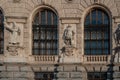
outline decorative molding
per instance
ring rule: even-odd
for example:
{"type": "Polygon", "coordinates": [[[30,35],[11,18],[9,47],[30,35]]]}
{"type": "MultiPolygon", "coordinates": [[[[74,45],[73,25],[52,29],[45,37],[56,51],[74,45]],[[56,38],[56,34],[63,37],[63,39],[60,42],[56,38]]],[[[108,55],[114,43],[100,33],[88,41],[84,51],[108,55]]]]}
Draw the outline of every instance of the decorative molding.
{"type": "Polygon", "coordinates": [[[18,3],[22,0],[13,0],[14,3],[18,3]]]}

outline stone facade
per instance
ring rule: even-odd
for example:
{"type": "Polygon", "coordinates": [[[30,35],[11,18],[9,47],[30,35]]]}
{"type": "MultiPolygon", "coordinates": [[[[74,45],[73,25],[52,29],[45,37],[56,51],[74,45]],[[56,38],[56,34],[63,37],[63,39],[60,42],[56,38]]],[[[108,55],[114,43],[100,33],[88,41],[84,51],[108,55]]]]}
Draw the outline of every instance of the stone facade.
{"type": "Polygon", "coordinates": [[[113,35],[115,31],[117,28],[118,24],[120,24],[120,0],[0,0],[0,8],[4,15],[4,19],[9,25],[13,23],[14,22],[16,22],[19,27],[21,31],[21,33],[19,37],[19,46],[12,46],[8,45],[9,43],[10,37],[10,33],[9,31],[5,29],[4,32],[4,54],[0,54],[0,80],[35,80],[34,77],[35,77],[34,72],[54,72],[55,78],[54,76],[54,80],[87,80],[87,72],[107,72],[107,80],[120,80],[120,59],[119,48],[117,51],[119,52],[115,53],[115,51],[117,46],[116,46],[113,35]],[[41,56],[36,55],[32,55],[32,21],[36,11],[37,11],[43,8],[47,8],[53,10],[59,17],[59,54],[54,56],[55,55],[46,56],[48,55],[39,55],[41,56]],[[101,8],[103,9],[109,14],[110,20],[110,26],[111,32],[110,30],[111,38],[110,43],[111,41],[110,47],[111,51],[110,52],[111,55],[93,56],[88,56],[84,55],[84,20],[87,13],[90,9],[91,9],[95,7],[101,8]],[[75,55],[71,56],[62,56],[61,53],[61,49],[65,46],[64,42],[62,38],[64,31],[64,29],[69,25],[73,26],[74,31],[76,32],[74,44],[75,47],[72,52],[75,55]],[[16,55],[12,55],[16,49],[17,53],[16,55]],[[9,48],[10,50],[7,49],[9,48]]]}

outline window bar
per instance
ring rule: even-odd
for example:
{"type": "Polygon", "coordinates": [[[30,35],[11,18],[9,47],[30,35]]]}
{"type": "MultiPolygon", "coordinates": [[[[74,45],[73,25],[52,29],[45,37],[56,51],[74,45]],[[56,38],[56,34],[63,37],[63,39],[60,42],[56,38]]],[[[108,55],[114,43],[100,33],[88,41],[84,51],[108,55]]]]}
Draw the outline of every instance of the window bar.
{"type": "Polygon", "coordinates": [[[47,37],[48,36],[47,33],[47,27],[48,29],[47,20],[47,10],[45,10],[45,20],[46,18],[45,22],[46,20],[45,25],[45,55],[47,55],[48,54],[47,43],[48,42],[47,37]]]}
{"type": "Polygon", "coordinates": [[[38,28],[39,26],[39,35],[38,33],[39,37],[38,40],[39,38],[38,43],[38,47],[39,51],[38,49],[39,54],[38,52],[39,56],[41,53],[41,24],[40,26],[41,22],[41,11],[39,11],[39,17],[38,15],[39,19],[38,21],[40,22],[38,22],[39,24],[38,28]]]}
{"type": "MultiPolygon", "coordinates": [[[[52,42],[51,47],[51,51],[53,51],[53,52],[50,53],[53,54],[54,54],[54,52],[53,47],[54,49],[53,43],[54,37],[52,36],[55,36],[53,32],[54,32],[54,29],[50,30],[53,31],[51,33],[52,35],[51,44],[52,42]]],[[[51,20],[52,18],[51,22],[52,20],[51,24],[52,22],[52,27],[54,27],[54,18],[53,14],[55,13],[51,13],[51,20]]]]}

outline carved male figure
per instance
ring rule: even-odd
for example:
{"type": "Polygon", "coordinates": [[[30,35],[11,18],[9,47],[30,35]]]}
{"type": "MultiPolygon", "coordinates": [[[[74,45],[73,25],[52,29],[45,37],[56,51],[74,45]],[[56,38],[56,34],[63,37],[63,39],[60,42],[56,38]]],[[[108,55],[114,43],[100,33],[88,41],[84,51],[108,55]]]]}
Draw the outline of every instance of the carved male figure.
{"type": "Polygon", "coordinates": [[[15,21],[14,23],[13,21],[12,26],[12,27],[5,22],[4,21],[5,28],[11,32],[11,34],[9,44],[14,44],[12,45],[17,44],[19,44],[18,39],[19,34],[20,36],[20,30],[15,21]]]}
{"type": "Polygon", "coordinates": [[[74,39],[74,32],[71,27],[72,26],[67,26],[67,27],[64,31],[63,37],[64,43],[68,46],[72,46],[73,42],[72,44],[72,40],[74,39]]]}
{"type": "Polygon", "coordinates": [[[116,29],[114,37],[115,39],[116,44],[120,44],[119,39],[120,41],[120,24],[119,24],[117,29],[116,29]]]}

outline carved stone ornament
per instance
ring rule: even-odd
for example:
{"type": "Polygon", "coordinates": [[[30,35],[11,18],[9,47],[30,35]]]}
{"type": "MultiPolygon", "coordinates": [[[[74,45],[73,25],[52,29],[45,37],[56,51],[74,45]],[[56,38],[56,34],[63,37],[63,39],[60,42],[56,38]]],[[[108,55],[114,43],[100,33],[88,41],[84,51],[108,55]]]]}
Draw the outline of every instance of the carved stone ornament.
{"type": "Polygon", "coordinates": [[[18,54],[18,49],[19,47],[15,45],[10,45],[12,46],[7,46],[7,49],[10,55],[15,56],[19,55],[18,54]]]}
{"type": "Polygon", "coordinates": [[[70,3],[74,0],[65,0],[66,2],[70,3]]]}
{"type": "Polygon", "coordinates": [[[74,47],[64,47],[60,50],[62,51],[62,55],[67,56],[77,56],[78,52],[77,53],[78,49],[74,47]]]}

